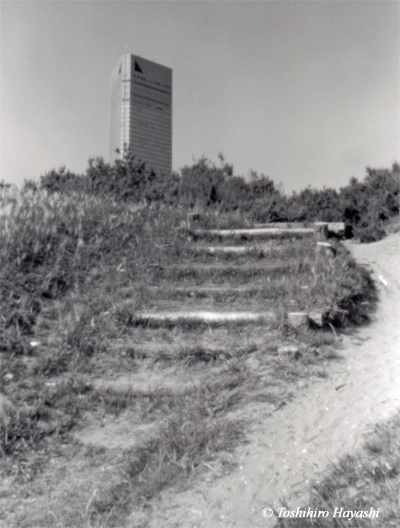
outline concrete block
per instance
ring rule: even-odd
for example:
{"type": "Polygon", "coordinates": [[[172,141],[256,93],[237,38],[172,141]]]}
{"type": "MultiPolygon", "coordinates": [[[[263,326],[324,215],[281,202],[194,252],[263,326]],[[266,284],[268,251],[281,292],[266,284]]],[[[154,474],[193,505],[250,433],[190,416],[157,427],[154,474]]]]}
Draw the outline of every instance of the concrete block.
{"type": "Polygon", "coordinates": [[[309,320],[308,315],[306,312],[290,312],[292,313],[288,313],[288,321],[289,325],[295,328],[299,328],[307,325],[309,320]]]}
{"type": "Polygon", "coordinates": [[[338,236],[343,235],[344,235],[345,231],[345,223],[343,222],[331,222],[329,223],[328,224],[328,232],[338,236]]]}
{"type": "Polygon", "coordinates": [[[319,327],[322,327],[324,323],[324,316],[322,312],[310,312],[308,315],[310,321],[315,325],[319,327]]]}

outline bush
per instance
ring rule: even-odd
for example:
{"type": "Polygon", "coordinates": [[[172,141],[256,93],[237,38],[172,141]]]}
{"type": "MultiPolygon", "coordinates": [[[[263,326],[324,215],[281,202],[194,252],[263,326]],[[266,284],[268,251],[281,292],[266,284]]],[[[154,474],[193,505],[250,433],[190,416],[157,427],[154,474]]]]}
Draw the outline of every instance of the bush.
{"type": "Polygon", "coordinates": [[[386,222],[395,216],[399,214],[400,166],[396,162],[392,167],[391,172],[387,169],[367,169],[367,175],[363,182],[358,182],[357,178],[352,178],[348,186],[341,189],[340,195],[342,206],[344,219],[348,233],[358,238],[363,242],[370,242],[381,239],[385,233],[383,228],[386,222]]]}
{"type": "MultiPolygon", "coordinates": [[[[40,178],[40,188],[48,191],[52,193],[55,192],[73,192],[82,191],[80,192],[88,191],[87,179],[82,176],[72,173],[63,166],[59,170],[53,169],[40,178]]],[[[25,189],[30,190],[37,190],[37,189],[30,180],[25,183],[25,189]]]]}
{"type": "MultiPolygon", "coordinates": [[[[76,192],[105,197],[124,202],[165,204],[200,210],[214,210],[219,213],[231,213],[240,210],[250,222],[346,222],[346,237],[354,236],[365,242],[377,241],[384,236],[384,224],[399,213],[400,166],[395,162],[391,169],[367,169],[367,175],[361,183],[353,177],[347,186],[337,190],[326,188],[318,190],[309,187],[287,197],[269,177],[252,171],[248,180],[234,174],[233,166],[227,163],[221,154],[219,167],[203,156],[191,166],[182,167],[180,174],[159,174],[149,168],[131,153],[127,153],[111,165],[100,158],[90,159],[88,167],[84,176],[74,174],[62,167],[58,171],[54,169],[41,178],[40,188],[53,192],[67,193],[76,192]]],[[[32,182],[25,182],[26,190],[38,191],[32,182]]]]}

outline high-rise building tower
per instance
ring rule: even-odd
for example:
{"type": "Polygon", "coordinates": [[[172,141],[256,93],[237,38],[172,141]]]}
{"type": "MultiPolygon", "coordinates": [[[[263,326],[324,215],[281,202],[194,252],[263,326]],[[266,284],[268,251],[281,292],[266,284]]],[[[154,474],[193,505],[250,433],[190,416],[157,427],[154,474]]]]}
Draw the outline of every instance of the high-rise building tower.
{"type": "Polygon", "coordinates": [[[119,60],[112,73],[111,82],[110,158],[110,163],[114,162],[116,158],[121,157],[126,149],[135,155],[149,166],[158,172],[169,173],[172,169],[172,69],[132,54],[125,54],[119,60]]]}

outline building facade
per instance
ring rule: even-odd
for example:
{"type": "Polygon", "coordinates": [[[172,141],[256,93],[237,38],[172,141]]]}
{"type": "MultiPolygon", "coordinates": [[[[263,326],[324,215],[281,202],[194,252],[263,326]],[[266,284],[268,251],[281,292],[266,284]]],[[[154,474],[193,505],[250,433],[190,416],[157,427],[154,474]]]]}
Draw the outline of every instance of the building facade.
{"type": "Polygon", "coordinates": [[[110,156],[111,164],[127,150],[146,163],[151,168],[160,173],[170,173],[172,169],[172,69],[132,54],[125,54],[119,60],[112,73],[111,82],[110,156]]]}

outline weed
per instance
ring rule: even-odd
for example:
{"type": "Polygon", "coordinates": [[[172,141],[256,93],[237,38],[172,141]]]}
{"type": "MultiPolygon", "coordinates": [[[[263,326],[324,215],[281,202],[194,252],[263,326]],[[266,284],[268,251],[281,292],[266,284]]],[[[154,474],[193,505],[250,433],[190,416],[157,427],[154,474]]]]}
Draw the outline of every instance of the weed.
{"type": "Polygon", "coordinates": [[[164,487],[173,485],[194,472],[198,472],[202,467],[201,462],[212,460],[216,453],[233,449],[243,438],[243,427],[241,423],[207,418],[205,410],[201,403],[195,403],[191,400],[189,405],[184,401],[179,412],[174,411],[161,428],[157,438],[149,440],[141,448],[126,452],[120,464],[121,472],[117,480],[101,489],[88,508],[88,516],[92,525],[100,518],[110,526],[119,526],[134,504],[137,509],[141,504],[150,502],[164,487]]]}
{"type": "Polygon", "coordinates": [[[40,444],[41,439],[48,435],[54,434],[58,435],[71,429],[79,416],[82,408],[81,397],[91,390],[89,385],[79,376],[75,374],[55,383],[45,384],[40,379],[31,377],[27,380],[22,379],[7,386],[8,392],[12,394],[10,410],[4,432],[1,436],[1,449],[6,454],[14,454],[22,451],[28,447],[33,447],[40,444]]]}
{"type": "MultiPolygon", "coordinates": [[[[8,403],[0,444],[6,459],[13,461],[33,487],[45,469],[44,459],[53,455],[58,445],[76,446],[69,435],[91,415],[113,421],[130,415],[133,425],[153,424],[156,432],[135,448],[129,447],[114,461],[111,448],[101,455],[113,468],[111,480],[99,483],[99,489],[87,503],[87,515],[64,507],[59,524],[78,526],[85,524],[122,526],[129,511],[150,502],[166,485],[178,485],[204,468],[206,463],[243,441],[243,424],[232,416],[250,401],[277,403],[288,396],[291,381],[326,373],[321,365],[328,357],[335,359],[333,334],[300,333],[283,325],[287,311],[322,309],[331,324],[346,324],[346,320],[361,322],[373,307],[373,290],[368,278],[353,265],[347,253],[338,246],[335,260],[316,253],[313,239],[273,241],[262,259],[256,250],[252,256],[257,272],[251,271],[247,258],[236,254],[217,257],[222,273],[180,273],[177,266],[207,266],[214,257],[195,252],[181,227],[187,218],[185,207],[168,207],[162,204],[132,209],[129,204],[85,194],[54,194],[26,189],[19,193],[7,188],[0,197],[8,216],[1,226],[1,304],[0,319],[2,391],[8,403]],[[137,311],[151,308],[178,309],[192,308],[266,311],[272,309],[278,314],[278,322],[261,327],[234,325],[226,328],[194,325],[157,329],[135,325],[137,311]],[[156,369],[178,379],[181,371],[198,376],[192,387],[180,389],[178,394],[164,388],[140,391],[133,381],[129,390],[98,389],[95,376],[114,378],[121,372],[150,378],[156,369]],[[290,274],[267,276],[261,266],[291,259],[290,274]],[[276,341],[283,338],[301,345],[298,352],[291,355],[278,354],[276,341]],[[195,293],[197,288],[220,290],[214,295],[195,293]],[[229,290],[239,280],[244,289],[234,292],[229,290]],[[173,373],[172,366],[183,369],[173,373]]],[[[242,227],[252,224],[244,211],[215,214],[212,210],[198,223],[200,227],[242,227]]],[[[71,461],[66,455],[56,454],[67,468],[71,461]]],[[[233,240],[233,244],[251,246],[251,241],[233,240]]]]}

